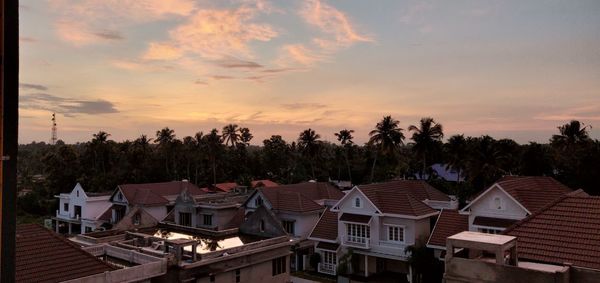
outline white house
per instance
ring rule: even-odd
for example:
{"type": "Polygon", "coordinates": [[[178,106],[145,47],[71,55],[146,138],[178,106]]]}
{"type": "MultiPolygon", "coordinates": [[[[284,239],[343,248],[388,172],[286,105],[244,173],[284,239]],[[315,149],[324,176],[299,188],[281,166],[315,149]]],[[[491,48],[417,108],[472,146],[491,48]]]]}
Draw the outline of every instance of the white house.
{"type": "Polygon", "coordinates": [[[553,201],[572,191],[571,189],[551,177],[535,176],[505,176],[475,197],[469,204],[459,211],[445,211],[439,216],[431,236],[428,242],[428,247],[435,249],[437,257],[441,255],[441,251],[445,250],[445,238],[459,232],[456,227],[460,227],[472,231],[495,234],[501,233],[507,228],[539,210],[553,201]]]}
{"type": "Polygon", "coordinates": [[[338,265],[350,266],[354,265],[359,268],[352,270],[347,270],[347,273],[358,274],[367,278],[382,272],[389,272],[401,274],[410,274],[410,267],[407,261],[409,256],[405,251],[406,247],[416,245],[423,245],[425,240],[429,237],[431,218],[437,216],[439,212],[431,206],[455,208],[457,202],[423,181],[411,180],[399,180],[383,183],[356,186],[329,210],[324,213],[308,238],[315,241],[315,249],[321,256],[321,261],[318,266],[318,272],[336,275],[338,265]],[[348,254],[351,248],[353,255],[353,264],[341,262],[344,255],[348,254]]]}
{"type": "MultiPolygon", "coordinates": [[[[291,265],[293,269],[302,270],[308,265],[308,257],[314,245],[313,241],[308,241],[307,238],[319,219],[324,210],[335,203],[345,195],[341,191],[329,183],[325,182],[307,182],[297,184],[258,188],[245,202],[246,216],[252,213],[258,208],[263,206],[271,211],[280,223],[278,223],[297,243],[297,247],[294,254],[291,258],[291,265]]],[[[265,224],[261,223],[256,224],[260,226],[265,224]]]]}
{"type": "Polygon", "coordinates": [[[109,202],[110,192],[98,193],[85,192],[81,185],[77,183],[73,190],[69,193],[62,193],[56,196],[59,200],[59,207],[56,212],[56,216],[52,218],[54,221],[56,233],[81,234],[91,232],[99,228],[103,223],[101,216],[112,204],[109,202]]]}

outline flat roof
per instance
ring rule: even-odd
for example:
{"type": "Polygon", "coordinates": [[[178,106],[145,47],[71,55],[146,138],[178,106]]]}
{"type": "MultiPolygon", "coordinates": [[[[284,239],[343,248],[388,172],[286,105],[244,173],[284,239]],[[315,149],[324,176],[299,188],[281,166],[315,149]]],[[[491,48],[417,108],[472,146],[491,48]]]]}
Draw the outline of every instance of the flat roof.
{"type": "Polygon", "coordinates": [[[501,246],[516,240],[516,237],[512,236],[494,234],[490,234],[470,231],[464,231],[457,234],[448,237],[448,240],[456,240],[468,242],[480,243],[484,243],[488,244],[501,246]]]}

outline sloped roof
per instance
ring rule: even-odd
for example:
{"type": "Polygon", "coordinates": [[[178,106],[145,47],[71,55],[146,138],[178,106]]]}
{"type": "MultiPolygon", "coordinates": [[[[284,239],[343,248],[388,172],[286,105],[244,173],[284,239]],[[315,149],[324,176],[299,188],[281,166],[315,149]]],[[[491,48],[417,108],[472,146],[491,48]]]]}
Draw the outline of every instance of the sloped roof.
{"type": "Polygon", "coordinates": [[[517,237],[519,258],[557,264],[571,263],[575,266],[596,269],[600,269],[600,196],[589,196],[579,190],[572,193],[565,195],[542,209],[507,229],[504,234],[517,237]]]}
{"type": "Polygon", "coordinates": [[[183,189],[187,189],[191,195],[198,195],[206,193],[193,184],[185,181],[174,181],[172,182],[136,184],[126,184],[117,186],[123,193],[130,205],[164,205],[170,203],[164,196],[169,196],[178,195],[183,189]]]}
{"type": "Polygon", "coordinates": [[[327,199],[332,200],[337,200],[341,199],[345,195],[339,189],[327,182],[306,182],[302,183],[293,184],[285,185],[281,185],[273,188],[281,191],[288,190],[294,192],[298,192],[302,194],[309,199],[314,201],[319,200],[327,199]]]}
{"type": "Polygon", "coordinates": [[[323,214],[315,226],[309,237],[311,238],[315,238],[334,241],[337,239],[338,233],[338,220],[337,213],[333,212],[329,210],[325,210],[323,214]]]}
{"type": "Polygon", "coordinates": [[[238,184],[234,182],[229,182],[225,183],[222,183],[214,184],[213,187],[223,192],[228,192],[234,189],[238,186],[238,184]]]}
{"type": "Polygon", "coordinates": [[[245,209],[244,207],[240,207],[237,211],[235,215],[231,218],[225,226],[224,229],[228,229],[239,228],[244,221],[245,219],[245,209]]]}
{"type": "Polygon", "coordinates": [[[17,225],[16,238],[16,282],[59,282],[88,276],[114,270],[111,266],[99,260],[90,254],[82,250],[64,238],[39,225],[33,224],[17,225]]]}
{"type": "Polygon", "coordinates": [[[306,212],[318,210],[322,209],[323,207],[307,197],[303,193],[291,190],[281,190],[277,187],[272,188],[257,188],[262,194],[268,200],[271,205],[273,210],[283,211],[298,212],[306,212]]]}
{"type": "Polygon", "coordinates": [[[438,190],[426,182],[422,180],[395,180],[387,182],[381,183],[376,183],[364,185],[358,185],[362,192],[371,191],[391,191],[389,192],[398,191],[410,195],[414,198],[420,201],[428,200],[439,201],[450,201],[449,196],[438,190]]]}
{"type": "Polygon", "coordinates": [[[251,186],[254,188],[259,187],[274,187],[279,186],[279,184],[267,179],[262,179],[264,180],[256,180],[251,182],[251,186]]]}
{"type": "Polygon", "coordinates": [[[425,181],[411,180],[399,180],[384,183],[380,183],[358,186],[358,188],[381,212],[413,216],[420,216],[436,212],[437,211],[422,202],[427,199],[431,200],[450,201],[449,197],[429,185],[425,181]]]}
{"type": "Polygon", "coordinates": [[[505,176],[500,179],[497,184],[528,210],[533,213],[551,202],[572,191],[570,188],[559,182],[551,177],[539,176],[505,176]]]}
{"type": "Polygon", "coordinates": [[[457,210],[443,209],[440,213],[430,237],[427,244],[430,245],[445,247],[446,245],[446,238],[457,233],[469,230],[468,223],[468,215],[463,215],[459,214],[457,210]]]}

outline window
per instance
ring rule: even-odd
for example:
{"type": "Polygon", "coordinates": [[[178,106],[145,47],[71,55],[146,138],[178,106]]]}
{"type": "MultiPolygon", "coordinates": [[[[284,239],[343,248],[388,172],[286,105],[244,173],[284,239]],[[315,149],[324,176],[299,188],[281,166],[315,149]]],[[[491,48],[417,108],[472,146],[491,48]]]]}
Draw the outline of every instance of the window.
{"type": "Polygon", "coordinates": [[[242,280],[240,280],[241,278],[240,269],[236,269],[235,272],[236,281],[234,282],[238,283],[242,280]]]}
{"type": "Polygon", "coordinates": [[[203,216],[203,225],[208,226],[212,226],[212,215],[206,214],[204,215],[203,216]]]}
{"type": "Polygon", "coordinates": [[[85,233],[89,233],[92,232],[92,228],[87,226],[86,225],[84,229],[85,233]]]}
{"type": "Polygon", "coordinates": [[[76,190],[76,196],[79,197],[79,190],[76,190]]]}
{"type": "Polygon", "coordinates": [[[286,273],[286,257],[281,257],[272,260],[272,276],[275,276],[281,274],[286,273]]]}
{"type": "Polygon", "coordinates": [[[213,283],[215,282],[215,275],[210,275],[209,279],[210,277],[209,281],[210,280],[211,283],[213,283]]]}
{"type": "Polygon", "coordinates": [[[495,197],[493,202],[494,208],[498,210],[502,210],[503,209],[502,204],[502,199],[499,197],[495,197]]]}
{"type": "Polygon", "coordinates": [[[118,192],[116,196],[116,199],[120,201],[122,200],[122,196],[121,192],[118,192]]]}
{"type": "Polygon", "coordinates": [[[371,237],[370,236],[370,227],[366,225],[347,223],[346,226],[347,241],[349,242],[362,243],[366,243],[366,239],[371,237]]]}
{"type": "Polygon", "coordinates": [[[69,210],[69,203],[64,203],[63,206],[63,210],[64,212],[68,212],[69,210]]]}
{"type": "Polygon", "coordinates": [[[354,207],[359,208],[361,207],[361,199],[358,197],[356,197],[354,201],[354,207]]]}
{"type": "Polygon", "coordinates": [[[75,205],[74,208],[75,217],[77,218],[81,217],[82,213],[81,210],[82,212],[81,206],[75,205]]]}
{"type": "Polygon", "coordinates": [[[141,221],[141,215],[140,213],[136,213],[135,215],[134,213],[133,220],[133,224],[136,225],[140,225],[141,221]]]}
{"type": "Polygon", "coordinates": [[[260,220],[260,227],[259,227],[261,232],[264,232],[265,228],[265,225],[264,220],[260,220]]]}
{"type": "Polygon", "coordinates": [[[387,226],[388,234],[388,241],[401,242],[405,241],[404,240],[404,228],[400,226],[385,225],[387,226]]]}
{"type": "Polygon", "coordinates": [[[481,228],[480,227],[479,232],[491,234],[498,234],[502,233],[502,230],[497,229],[485,228],[481,228]]]}
{"type": "Polygon", "coordinates": [[[181,212],[179,212],[179,225],[186,226],[191,226],[191,213],[181,212]]]}
{"type": "Polygon", "coordinates": [[[263,206],[264,203],[262,198],[259,195],[255,200],[255,206],[258,207],[263,206]]]}
{"type": "Polygon", "coordinates": [[[282,220],[282,225],[283,227],[287,233],[293,235],[295,234],[295,229],[294,231],[295,225],[295,221],[282,220]]]}
{"type": "Polygon", "coordinates": [[[337,263],[337,256],[335,252],[327,251],[323,251],[322,254],[322,263],[325,264],[332,265],[336,265],[337,263]]]}

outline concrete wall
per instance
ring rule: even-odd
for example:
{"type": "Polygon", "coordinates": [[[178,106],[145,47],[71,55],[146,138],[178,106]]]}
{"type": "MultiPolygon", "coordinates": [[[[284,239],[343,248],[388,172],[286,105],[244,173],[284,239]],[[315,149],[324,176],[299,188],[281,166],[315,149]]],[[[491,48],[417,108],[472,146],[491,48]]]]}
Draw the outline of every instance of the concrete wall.
{"type": "MultiPolygon", "coordinates": [[[[241,268],[240,269],[240,282],[256,282],[283,283],[290,282],[289,265],[289,255],[286,258],[286,272],[275,276],[272,275],[272,261],[267,261],[241,268]]],[[[231,270],[221,273],[215,274],[215,283],[231,283],[236,282],[236,270],[231,270]]],[[[197,283],[210,283],[210,276],[195,279],[197,283]]]]}
{"type": "Polygon", "coordinates": [[[281,224],[279,219],[274,216],[271,211],[264,207],[260,207],[241,224],[239,228],[240,233],[259,236],[264,237],[275,237],[287,235],[281,224]],[[262,221],[264,224],[264,228],[261,232],[260,226],[262,221]]]}
{"type": "Polygon", "coordinates": [[[446,263],[444,278],[446,283],[481,282],[481,283],[502,282],[516,282],[539,283],[553,282],[556,283],[565,283],[569,282],[569,272],[567,268],[563,273],[545,272],[505,265],[500,265],[493,263],[477,260],[473,260],[455,257],[446,263]]]}
{"type": "Polygon", "coordinates": [[[160,221],[161,221],[166,217],[167,213],[167,208],[164,206],[152,206],[148,207],[143,207],[144,210],[157,220],[160,221]]]}
{"type": "Polygon", "coordinates": [[[270,209],[272,208],[271,204],[268,202],[267,198],[258,191],[256,191],[256,193],[251,196],[247,203],[246,207],[247,211],[253,211],[257,208],[255,204],[255,202],[256,198],[260,197],[263,201],[263,205],[270,209]]]}
{"type": "Polygon", "coordinates": [[[319,212],[316,212],[308,214],[303,214],[285,213],[281,212],[276,214],[280,221],[286,220],[295,222],[294,230],[295,234],[291,236],[306,238],[313,228],[317,223],[319,219],[319,212]]]}
{"type": "Polygon", "coordinates": [[[600,281],[600,270],[595,270],[587,269],[576,267],[572,267],[570,270],[570,278],[571,282],[586,283],[596,283],[600,281]]]}

